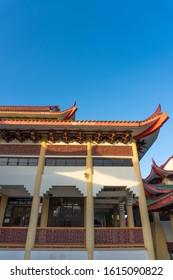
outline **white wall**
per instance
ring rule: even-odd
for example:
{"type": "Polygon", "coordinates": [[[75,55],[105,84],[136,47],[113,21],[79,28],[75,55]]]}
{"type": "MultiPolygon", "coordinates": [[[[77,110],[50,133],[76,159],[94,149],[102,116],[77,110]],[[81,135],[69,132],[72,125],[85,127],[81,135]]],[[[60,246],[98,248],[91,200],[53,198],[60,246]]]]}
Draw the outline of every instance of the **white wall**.
{"type": "Polygon", "coordinates": [[[32,197],[33,193],[35,180],[36,171],[38,166],[1,166],[0,171],[0,185],[24,185],[24,186],[31,195],[32,197]]]}
{"type": "Polygon", "coordinates": [[[47,167],[47,165],[44,169],[44,174],[42,180],[41,192],[40,194],[41,196],[53,186],[76,186],[81,192],[85,197],[86,195],[86,179],[84,173],[86,172],[86,168],[84,165],[83,167],[77,166],[70,167],[64,166],[59,166],[53,167],[55,166],[47,167]]]}
{"type": "Polygon", "coordinates": [[[24,258],[24,253],[25,253],[23,249],[22,250],[18,249],[1,249],[0,252],[0,260],[23,260],[24,258]]]}
{"type": "Polygon", "coordinates": [[[87,251],[81,250],[58,250],[54,249],[56,250],[45,250],[43,255],[43,251],[35,250],[34,249],[31,253],[31,260],[67,260],[87,260],[87,251]]]}
{"type": "Polygon", "coordinates": [[[136,176],[134,172],[134,168],[132,167],[94,167],[93,174],[93,181],[94,197],[100,191],[103,186],[125,186],[131,190],[137,196],[139,196],[137,183],[136,176]]]}
{"type": "MultiPolygon", "coordinates": [[[[82,249],[80,250],[68,250],[56,249],[48,250],[50,249],[44,250],[38,250],[36,249],[31,252],[31,260],[87,260],[87,251],[82,249]]],[[[127,250],[125,249],[106,249],[104,250],[95,250],[94,253],[94,259],[97,260],[147,260],[147,253],[145,249],[131,249],[127,250]]],[[[0,251],[0,260],[23,260],[24,258],[24,250],[22,249],[3,249],[1,250],[0,251]]]]}
{"type": "MultiPolygon", "coordinates": [[[[86,179],[85,175],[86,169],[85,167],[76,166],[72,167],[53,166],[49,167],[45,166],[43,175],[42,180],[40,195],[41,196],[53,186],[68,186],[66,185],[76,186],[81,192],[86,197],[86,179]]],[[[94,196],[105,186],[125,186],[138,196],[138,189],[137,182],[133,167],[93,167],[93,184],[94,196]]],[[[32,197],[34,189],[35,178],[37,167],[29,166],[1,166],[0,171],[0,185],[24,185],[32,197]]]]}
{"type": "Polygon", "coordinates": [[[122,249],[112,249],[108,250],[104,249],[106,250],[96,250],[94,253],[94,259],[97,260],[147,260],[148,258],[147,251],[144,249],[128,249],[130,250],[122,249]]]}
{"type": "MultiPolygon", "coordinates": [[[[40,195],[41,196],[53,186],[51,185],[60,185],[58,186],[72,185],[76,186],[82,193],[86,197],[86,179],[84,174],[86,171],[86,167],[53,167],[55,166],[47,167],[47,165],[44,169],[44,173],[42,178],[42,182],[41,186],[40,195]]],[[[32,197],[34,190],[35,179],[37,167],[29,166],[1,166],[0,171],[0,185],[24,185],[24,186],[32,197]]]]}

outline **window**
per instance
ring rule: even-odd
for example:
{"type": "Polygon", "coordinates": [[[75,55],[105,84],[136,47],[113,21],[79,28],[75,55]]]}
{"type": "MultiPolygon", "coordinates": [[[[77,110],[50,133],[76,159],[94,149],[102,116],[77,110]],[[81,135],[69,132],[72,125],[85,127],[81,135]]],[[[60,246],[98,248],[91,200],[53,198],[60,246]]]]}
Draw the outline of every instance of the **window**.
{"type": "Polygon", "coordinates": [[[9,165],[10,166],[18,166],[16,165],[23,166],[37,166],[38,164],[38,158],[32,158],[16,157],[1,157],[0,160],[0,165],[3,166],[9,165]]]}
{"type": "Polygon", "coordinates": [[[66,159],[66,165],[69,166],[75,166],[76,164],[75,163],[75,159],[69,158],[71,159],[66,159]]]}
{"type": "Polygon", "coordinates": [[[46,158],[46,160],[45,165],[48,166],[85,166],[86,164],[86,159],[84,158],[46,158]]]}
{"type": "Polygon", "coordinates": [[[57,158],[56,161],[56,165],[59,166],[65,166],[65,159],[61,158],[57,158]]]}
{"type": "Polygon", "coordinates": [[[8,163],[8,165],[14,166],[12,165],[16,166],[18,163],[18,158],[9,158],[8,163]]]}
{"type": "Polygon", "coordinates": [[[38,164],[38,158],[29,158],[28,161],[28,165],[31,166],[37,166],[38,164]]]}
{"type": "Polygon", "coordinates": [[[82,159],[77,158],[79,159],[75,159],[76,163],[76,166],[85,166],[86,164],[86,160],[81,158],[82,159]]]}
{"type": "Polygon", "coordinates": [[[48,158],[50,159],[46,159],[46,165],[49,166],[55,166],[55,159],[53,158],[48,158]]]}
{"type": "Polygon", "coordinates": [[[18,165],[25,166],[27,166],[28,160],[27,158],[19,158],[18,161],[18,165]]]}
{"type": "Polygon", "coordinates": [[[94,158],[93,161],[93,166],[132,166],[132,159],[116,158],[94,158]]]}
{"type": "Polygon", "coordinates": [[[77,227],[84,226],[84,202],[83,198],[65,197],[60,198],[54,197],[55,198],[50,198],[49,210],[48,221],[48,226],[53,227],[77,227]]]}
{"type": "Polygon", "coordinates": [[[4,158],[0,158],[0,165],[3,165],[1,166],[6,165],[7,165],[8,161],[8,158],[2,157],[4,158]]]}
{"type": "Polygon", "coordinates": [[[103,166],[103,162],[102,159],[93,159],[93,165],[96,166],[103,166]]]}

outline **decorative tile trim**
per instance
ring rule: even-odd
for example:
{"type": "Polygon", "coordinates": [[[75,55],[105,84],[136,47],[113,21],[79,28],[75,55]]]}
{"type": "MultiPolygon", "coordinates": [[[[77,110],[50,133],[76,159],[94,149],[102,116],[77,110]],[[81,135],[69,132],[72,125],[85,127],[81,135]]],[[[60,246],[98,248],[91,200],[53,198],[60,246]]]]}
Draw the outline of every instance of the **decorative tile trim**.
{"type": "Polygon", "coordinates": [[[26,240],[27,232],[27,228],[23,228],[19,227],[18,228],[6,227],[1,227],[0,230],[0,245],[3,244],[25,244],[26,240]]]}
{"type": "Polygon", "coordinates": [[[97,146],[93,146],[92,149],[92,155],[95,156],[133,156],[132,146],[111,146],[99,145],[97,146]]]}
{"type": "Polygon", "coordinates": [[[10,144],[11,145],[5,144],[1,144],[0,147],[0,154],[3,155],[39,155],[40,151],[40,145],[28,145],[22,144],[24,145],[10,144]]]}
{"type": "Polygon", "coordinates": [[[47,145],[46,155],[57,155],[61,156],[70,155],[86,156],[87,154],[87,146],[85,145],[47,145]]]}
{"type": "MultiPolygon", "coordinates": [[[[39,155],[40,151],[40,145],[28,144],[1,144],[0,147],[0,154],[3,155],[39,155]]],[[[64,144],[66,145],[47,145],[46,154],[47,155],[63,156],[70,155],[83,156],[87,156],[87,146],[85,145],[70,145],[64,144]]],[[[93,145],[92,148],[92,155],[95,156],[131,156],[133,155],[132,148],[131,146],[119,146],[93,145]]]]}
{"type": "Polygon", "coordinates": [[[35,245],[60,245],[65,245],[63,246],[70,245],[85,245],[85,240],[86,238],[85,233],[85,229],[73,228],[65,228],[67,229],[59,228],[58,229],[52,228],[54,229],[48,228],[37,228],[37,232],[36,236],[35,245]]]}
{"type": "Polygon", "coordinates": [[[114,228],[116,229],[110,228],[106,228],[100,229],[102,228],[98,229],[95,229],[95,244],[98,245],[104,245],[116,244],[114,245],[123,244],[128,244],[135,245],[140,244],[138,245],[144,244],[142,229],[143,228],[136,228],[132,229],[126,228],[128,229],[122,228],[118,228],[120,229],[114,228]]]}

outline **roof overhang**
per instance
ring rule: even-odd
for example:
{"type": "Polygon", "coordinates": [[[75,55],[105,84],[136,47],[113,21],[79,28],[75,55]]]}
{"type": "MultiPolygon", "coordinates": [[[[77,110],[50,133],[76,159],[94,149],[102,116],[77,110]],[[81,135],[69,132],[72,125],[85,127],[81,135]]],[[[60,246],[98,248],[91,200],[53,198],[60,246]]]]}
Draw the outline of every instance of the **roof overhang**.
{"type": "Polygon", "coordinates": [[[85,140],[85,135],[91,134],[94,139],[112,139],[110,143],[116,143],[119,136],[118,135],[124,134],[120,139],[124,139],[125,144],[133,138],[137,142],[139,157],[140,160],[157,138],[160,129],[163,124],[168,120],[168,116],[166,113],[162,113],[160,106],[157,109],[150,117],[142,121],[86,121],[76,120],[76,121],[72,119],[77,109],[74,104],[70,109],[61,112],[61,119],[59,116],[60,112],[51,112],[39,113],[41,112],[29,113],[27,111],[27,118],[23,112],[14,114],[14,112],[2,112],[1,107],[0,108],[0,125],[1,137],[3,132],[8,132],[15,133],[15,131],[19,133],[29,133],[34,130],[35,133],[49,134],[50,132],[53,134],[60,133],[83,134],[85,140]]]}
{"type": "Polygon", "coordinates": [[[0,106],[0,118],[4,119],[8,119],[27,120],[54,120],[58,121],[65,120],[74,120],[75,113],[77,110],[76,103],[73,103],[75,104],[71,107],[65,110],[61,111],[60,110],[59,106],[0,106]]]}

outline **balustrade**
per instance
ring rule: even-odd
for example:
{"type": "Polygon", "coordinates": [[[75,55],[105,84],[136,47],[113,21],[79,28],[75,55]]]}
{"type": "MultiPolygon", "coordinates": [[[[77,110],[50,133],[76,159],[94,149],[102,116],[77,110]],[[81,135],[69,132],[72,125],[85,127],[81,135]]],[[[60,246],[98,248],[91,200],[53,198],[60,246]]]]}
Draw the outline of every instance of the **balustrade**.
{"type": "MultiPolygon", "coordinates": [[[[72,228],[42,227],[38,227],[37,230],[35,243],[35,247],[58,247],[64,248],[67,247],[86,247],[86,233],[85,228],[72,228]]],[[[103,247],[107,248],[112,247],[144,247],[143,235],[141,227],[127,228],[116,228],[110,227],[112,228],[95,228],[95,247],[103,247]]],[[[0,227],[0,247],[25,247],[26,238],[27,234],[27,227],[0,227]]]]}

